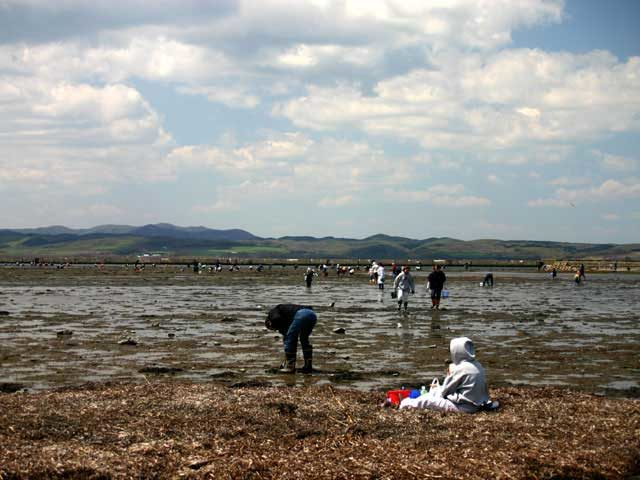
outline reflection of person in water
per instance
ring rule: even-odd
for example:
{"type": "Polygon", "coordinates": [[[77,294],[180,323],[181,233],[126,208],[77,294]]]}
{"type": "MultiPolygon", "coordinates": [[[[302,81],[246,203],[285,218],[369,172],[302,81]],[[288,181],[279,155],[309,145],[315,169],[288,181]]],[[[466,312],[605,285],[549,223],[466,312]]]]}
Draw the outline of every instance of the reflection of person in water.
{"type": "Polygon", "coordinates": [[[295,368],[297,352],[297,345],[299,340],[303,351],[304,365],[301,371],[304,373],[312,373],[312,346],[308,340],[317,322],[317,317],[312,307],[292,304],[280,304],[269,311],[265,324],[268,329],[279,331],[283,336],[285,359],[280,367],[281,373],[295,373],[295,368]]]}
{"type": "Polygon", "coordinates": [[[482,285],[483,287],[488,286],[493,287],[494,283],[494,280],[493,275],[490,271],[488,274],[487,272],[483,280],[482,285]]]}

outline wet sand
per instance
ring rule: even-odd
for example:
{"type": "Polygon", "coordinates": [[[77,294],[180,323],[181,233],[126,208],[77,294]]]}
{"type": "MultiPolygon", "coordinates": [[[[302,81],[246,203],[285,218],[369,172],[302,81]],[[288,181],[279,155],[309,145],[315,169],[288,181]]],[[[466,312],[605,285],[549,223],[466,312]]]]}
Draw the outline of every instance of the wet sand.
{"type": "Polygon", "coordinates": [[[586,283],[577,288],[566,273],[553,280],[546,274],[534,272],[495,271],[496,285],[492,290],[478,286],[484,272],[448,271],[450,297],[439,312],[430,311],[425,289],[426,272],[415,272],[418,292],[412,299],[408,314],[398,314],[388,286],[384,292],[369,284],[364,270],[348,277],[318,277],[310,290],[303,286],[303,269],[274,267],[268,270],[194,274],[191,270],[172,267],[148,267],[141,273],[117,266],[100,269],[94,267],[52,268],[0,268],[0,310],[8,314],[0,316],[0,364],[3,382],[14,382],[34,391],[91,382],[116,381],[138,382],[171,381],[220,382],[228,384],[256,379],[275,385],[340,385],[366,390],[383,390],[405,386],[419,386],[444,372],[450,338],[466,334],[474,340],[492,386],[529,385],[558,385],[606,395],[637,397],[640,390],[640,331],[638,327],[640,298],[640,274],[590,274],[586,283]],[[316,375],[290,376],[273,373],[282,356],[281,336],[263,327],[267,308],[283,301],[314,305],[320,318],[312,337],[316,375]],[[336,328],[345,328],[345,334],[333,333],[336,328]],[[130,338],[135,345],[119,344],[130,338]]]}

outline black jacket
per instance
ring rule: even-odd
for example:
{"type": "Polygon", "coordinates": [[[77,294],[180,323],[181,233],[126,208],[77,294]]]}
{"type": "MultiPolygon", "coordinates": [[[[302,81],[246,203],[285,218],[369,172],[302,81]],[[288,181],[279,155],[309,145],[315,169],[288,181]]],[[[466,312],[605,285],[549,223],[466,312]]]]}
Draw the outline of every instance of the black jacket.
{"type": "Polygon", "coordinates": [[[280,304],[270,310],[267,316],[265,323],[266,328],[279,331],[282,335],[286,335],[296,313],[302,309],[312,309],[312,307],[293,304],[280,304]]]}
{"type": "Polygon", "coordinates": [[[429,288],[432,290],[442,290],[446,280],[446,276],[442,270],[436,270],[432,272],[428,275],[429,288]]]}

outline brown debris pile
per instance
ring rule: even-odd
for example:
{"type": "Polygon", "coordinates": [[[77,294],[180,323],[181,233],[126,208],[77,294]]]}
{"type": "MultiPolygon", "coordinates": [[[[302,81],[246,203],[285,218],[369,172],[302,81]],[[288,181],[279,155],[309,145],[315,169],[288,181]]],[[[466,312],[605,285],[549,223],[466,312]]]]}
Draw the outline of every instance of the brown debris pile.
{"type": "Polygon", "coordinates": [[[383,393],[335,389],[331,387],[288,388],[264,387],[232,388],[210,384],[161,383],[141,385],[117,384],[35,393],[0,394],[0,479],[32,478],[245,478],[250,479],[309,478],[623,478],[640,473],[640,400],[610,399],[557,388],[504,388],[491,391],[503,406],[499,412],[472,415],[381,409],[383,393]]]}

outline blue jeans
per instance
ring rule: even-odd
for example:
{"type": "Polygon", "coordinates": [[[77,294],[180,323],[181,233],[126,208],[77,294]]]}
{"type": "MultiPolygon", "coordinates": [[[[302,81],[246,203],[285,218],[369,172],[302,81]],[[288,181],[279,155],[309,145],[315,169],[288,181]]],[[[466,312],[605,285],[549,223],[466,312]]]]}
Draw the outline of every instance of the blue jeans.
{"type": "Polygon", "coordinates": [[[314,311],[310,309],[302,309],[297,311],[291,324],[284,338],[284,347],[285,353],[295,355],[297,351],[297,344],[299,339],[303,352],[310,352],[312,347],[309,341],[309,337],[317,321],[317,317],[314,311]]]}

